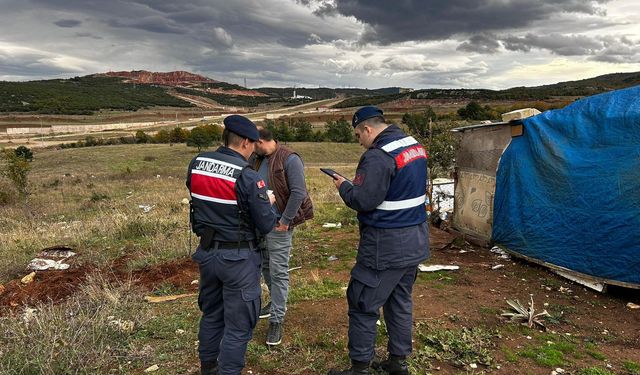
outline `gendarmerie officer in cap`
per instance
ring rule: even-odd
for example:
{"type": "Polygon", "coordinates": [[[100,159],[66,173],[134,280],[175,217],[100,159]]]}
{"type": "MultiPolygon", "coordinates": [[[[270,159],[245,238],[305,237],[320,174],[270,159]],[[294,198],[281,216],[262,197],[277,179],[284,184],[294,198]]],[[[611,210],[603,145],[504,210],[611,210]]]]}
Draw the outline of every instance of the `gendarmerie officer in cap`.
{"type": "Polygon", "coordinates": [[[243,116],[233,115],[224,119],[223,145],[214,152],[204,152],[195,157],[190,164],[186,183],[192,198],[192,229],[200,238],[200,243],[193,257],[200,269],[200,291],[198,301],[202,314],[199,333],[199,353],[202,375],[220,374],[225,375],[240,374],[245,364],[245,353],[258,319],[261,301],[260,275],[261,265],[261,255],[257,247],[258,237],[271,231],[277,221],[271,206],[275,198],[268,194],[264,181],[248,165],[247,160],[254,151],[259,134],[255,124],[243,116]]]}
{"type": "Polygon", "coordinates": [[[353,367],[344,371],[331,370],[328,374],[369,374],[374,354],[377,322],[380,316],[380,308],[384,308],[384,317],[389,337],[388,348],[389,357],[384,361],[372,364],[376,368],[381,368],[390,374],[399,375],[408,374],[406,358],[412,351],[412,289],[417,273],[417,265],[429,257],[428,229],[425,203],[426,199],[427,157],[425,150],[414,138],[405,134],[398,126],[385,124],[382,110],[372,105],[359,109],[354,115],[352,121],[356,137],[366,150],[360,160],[352,184],[336,174],[334,181],[341,197],[347,206],[357,211],[360,228],[360,239],[356,263],[351,272],[351,278],[347,292],[349,323],[349,354],[353,367]]]}

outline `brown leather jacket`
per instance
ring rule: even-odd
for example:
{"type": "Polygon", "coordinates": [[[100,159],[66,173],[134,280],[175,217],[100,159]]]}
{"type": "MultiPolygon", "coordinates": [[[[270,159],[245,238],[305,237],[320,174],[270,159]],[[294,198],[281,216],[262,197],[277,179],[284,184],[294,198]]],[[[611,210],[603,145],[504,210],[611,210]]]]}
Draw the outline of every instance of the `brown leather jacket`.
{"type": "MultiPolygon", "coordinates": [[[[287,159],[291,154],[298,154],[284,146],[278,144],[275,151],[267,158],[268,162],[269,183],[274,192],[276,199],[276,204],[279,212],[283,213],[287,204],[290,195],[290,191],[287,180],[284,166],[287,159]]],[[[289,222],[290,228],[298,225],[314,217],[312,202],[308,194],[304,199],[294,218],[289,222]]],[[[254,165],[256,170],[258,170],[262,159],[254,165]]]]}

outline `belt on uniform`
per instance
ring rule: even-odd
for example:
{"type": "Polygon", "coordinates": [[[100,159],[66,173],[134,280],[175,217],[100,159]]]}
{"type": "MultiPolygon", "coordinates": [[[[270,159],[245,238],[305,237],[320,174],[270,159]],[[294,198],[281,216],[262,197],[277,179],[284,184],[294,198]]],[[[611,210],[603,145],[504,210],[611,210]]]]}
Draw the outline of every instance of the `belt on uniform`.
{"type": "Polygon", "coordinates": [[[255,241],[213,241],[213,246],[211,246],[211,250],[215,249],[219,250],[240,249],[249,249],[253,250],[257,249],[257,245],[255,241]]]}

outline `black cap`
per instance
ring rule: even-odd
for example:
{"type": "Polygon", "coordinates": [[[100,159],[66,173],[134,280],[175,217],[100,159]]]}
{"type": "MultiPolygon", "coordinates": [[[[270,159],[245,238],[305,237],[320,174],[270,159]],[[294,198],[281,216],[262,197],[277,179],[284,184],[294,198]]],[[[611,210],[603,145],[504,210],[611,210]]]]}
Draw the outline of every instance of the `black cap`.
{"type": "Polygon", "coordinates": [[[361,122],[374,117],[383,117],[383,111],[375,106],[366,106],[359,109],[354,115],[352,119],[352,125],[354,128],[361,122]]]}
{"type": "Polygon", "coordinates": [[[245,117],[240,115],[233,115],[226,117],[223,121],[226,129],[244,138],[246,138],[255,142],[259,140],[259,133],[256,125],[252,121],[245,117]]]}

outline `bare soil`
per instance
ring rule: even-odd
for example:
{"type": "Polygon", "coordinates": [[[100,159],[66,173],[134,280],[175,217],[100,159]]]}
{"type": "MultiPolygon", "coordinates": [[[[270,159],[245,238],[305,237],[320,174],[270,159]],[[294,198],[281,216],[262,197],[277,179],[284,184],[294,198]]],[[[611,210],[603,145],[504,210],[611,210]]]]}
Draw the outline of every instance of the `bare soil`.
{"type": "MultiPolygon", "coordinates": [[[[482,327],[499,331],[495,338],[492,354],[501,368],[483,368],[480,364],[478,370],[501,374],[550,374],[552,369],[540,366],[530,359],[520,358],[512,364],[505,354],[505,349],[516,353],[534,342],[530,338],[535,332],[527,329],[499,330],[507,324],[499,315],[502,310],[509,309],[505,299],[517,299],[526,304],[532,294],[537,309],[547,309],[557,314],[562,310],[561,321],[548,325],[549,332],[572,337],[580,342],[594,342],[614,368],[620,370],[622,361],[640,362],[640,310],[632,310],[626,306],[629,301],[640,305],[640,292],[632,290],[613,289],[607,294],[598,293],[563,279],[544,268],[518,260],[503,260],[487,250],[454,239],[451,234],[431,227],[431,264],[456,264],[461,270],[441,272],[434,278],[420,272],[414,288],[414,322],[425,321],[443,328],[482,327]],[[492,269],[496,264],[503,264],[502,268],[492,269]]],[[[110,268],[100,270],[90,265],[75,265],[67,271],[39,271],[33,282],[25,285],[18,278],[0,287],[0,313],[16,309],[22,305],[48,301],[59,302],[72,295],[89,275],[98,272],[117,280],[128,281],[150,291],[169,285],[180,291],[197,291],[197,286],[190,283],[198,277],[198,267],[187,257],[164,264],[131,271],[127,269],[128,257],[115,260],[110,268]]],[[[328,326],[337,336],[346,337],[348,328],[347,305],[344,297],[323,300],[298,302],[290,306],[287,316],[285,343],[292,337],[291,333],[302,332],[310,340],[318,340],[319,346],[328,326]]],[[[604,363],[588,356],[570,359],[571,367],[577,369],[592,366],[604,367],[604,363]]],[[[321,269],[316,271],[320,276],[340,280],[348,280],[348,270],[321,269]]],[[[466,369],[435,361],[434,366],[439,374],[460,373],[466,369]]],[[[266,334],[266,325],[261,321],[256,330],[255,337],[260,338],[266,334]]],[[[265,373],[258,366],[250,364],[247,368],[255,373],[265,373]]],[[[353,262],[345,259],[338,262],[353,262]]]]}

